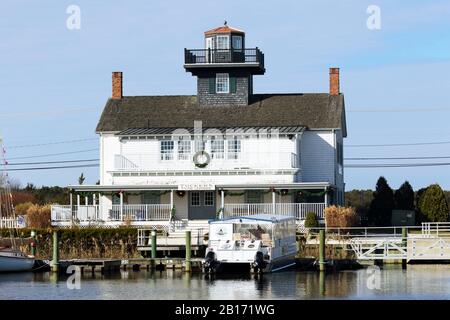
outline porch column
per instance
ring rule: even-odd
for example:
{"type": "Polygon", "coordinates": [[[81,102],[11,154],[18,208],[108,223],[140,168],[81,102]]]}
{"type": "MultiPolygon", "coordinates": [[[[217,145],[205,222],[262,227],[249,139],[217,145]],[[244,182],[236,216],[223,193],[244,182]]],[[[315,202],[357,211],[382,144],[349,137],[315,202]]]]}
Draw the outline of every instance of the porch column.
{"type": "Polygon", "coordinates": [[[173,190],[174,189],[171,189],[170,196],[170,216],[169,221],[172,220],[172,213],[174,206],[173,190]]]}
{"type": "Polygon", "coordinates": [[[224,199],[224,195],[225,197],[224,190],[221,190],[221,213],[219,217],[221,219],[223,219],[224,215],[224,209],[225,211],[224,204],[225,206],[224,199]]]}
{"type": "Polygon", "coordinates": [[[96,195],[94,192],[93,197],[92,201],[93,199],[93,204],[95,207],[96,203],[96,195]]]}
{"type": "Polygon", "coordinates": [[[88,200],[88,196],[85,196],[85,204],[86,206],[89,205],[88,200]]]}
{"type": "Polygon", "coordinates": [[[324,196],[324,200],[325,206],[328,206],[328,193],[326,192],[327,188],[324,188],[325,193],[324,196]]]}
{"type": "Polygon", "coordinates": [[[73,195],[71,191],[69,194],[69,204],[71,208],[73,205],[73,195]]]}
{"type": "Polygon", "coordinates": [[[272,193],[272,210],[273,212],[271,213],[276,214],[276,193],[274,190],[272,193]]]}
{"type": "Polygon", "coordinates": [[[80,206],[80,196],[81,195],[77,194],[77,206],[80,206]]]}
{"type": "Polygon", "coordinates": [[[120,198],[120,221],[123,221],[123,193],[121,190],[119,194],[120,198]]]}

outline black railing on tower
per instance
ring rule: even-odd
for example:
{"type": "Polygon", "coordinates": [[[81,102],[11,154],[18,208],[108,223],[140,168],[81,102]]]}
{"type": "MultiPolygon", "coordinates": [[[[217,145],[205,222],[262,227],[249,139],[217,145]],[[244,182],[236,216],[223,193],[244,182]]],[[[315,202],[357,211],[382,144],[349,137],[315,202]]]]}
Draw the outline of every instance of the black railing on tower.
{"type": "Polygon", "coordinates": [[[246,63],[257,64],[263,67],[264,63],[264,54],[257,48],[249,48],[247,49],[185,49],[185,64],[204,64],[209,63],[213,64],[232,63],[246,63]]]}

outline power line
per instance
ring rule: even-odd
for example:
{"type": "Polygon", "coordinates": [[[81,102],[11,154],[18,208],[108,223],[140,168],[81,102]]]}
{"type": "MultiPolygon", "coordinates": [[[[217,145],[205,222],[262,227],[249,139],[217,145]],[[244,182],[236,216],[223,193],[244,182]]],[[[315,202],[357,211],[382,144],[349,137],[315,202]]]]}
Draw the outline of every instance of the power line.
{"type": "Polygon", "coordinates": [[[349,161],[358,160],[362,160],[360,161],[369,160],[410,160],[429,159],[449,159],[450,157],[450,156],[424,156],[422,157],[354,157],[344,158],[344,160],[351,160],[349,161]]]}
{"type": "Polygon", "coordinates": [[[7,160],[11,160],[26,159],[36,158],[52,156],[64,155],[71,154],[81,153],[93,151],[98,151],[98,148],[93,148],[95,149],[89,149],[74,151],[68,152],[54,153],[37,155],[33,156],[15,157],[8,158],[7,160]]]}
{"type": "Polygon", "coordinates": [[[382,168],[407,167],[422,167],[443,166],[449,166],[450,162],[445,162],[447,163],[420,163],[400,164],[355,164],[345,165],[346,168],[382,168]]]}
{"type": "Polygon", "coordinates": [[[387,144],[369,144],[349,145],[343,145],[346,147],[386,147],[405,146],[409,146],[428,145],[435,145],[446,144],[450,144],[450,141],[441,141],[439,142],[433,142],[413,143],[407,143],[387,144]]]}
{"type": "Polygon", "coordinates": [[[87,141],[98,140],[98,138],[87,138],[85,139],[81,139],[69,140],[53,142],[44,143],[36,144],[23,145],[13,146],[9,146],[6,148],[10,149],[13,149],[30,147],[45,146],[49,145],[62,144],[70,143],[83,142],[87,141]]]}
{"type": "Polygon", "coordinates": [[[381,112],[379,113],[386,112],[398,113],[407,112],[435,112],[446,111],[450,111],[450,108],[446,107],[440,107],[436,108],[382,108],[378,109],[376,108],[356,109],[352,109],[346,110],[346,112],[363,113],[376,113],[381,112]]]}
{"type": "Polygon", "coordinates": [[[81,165],[65,166],[43,167],[40,167],[24,168],[6,169],[8,170],[2,169],[0,169],[0,171],[28,171],[47,170],[57,169],[76,168],[82,168],[93,167],[97,167],[100,165],[98,164],[89,164],[85,165],[81,165]]]}
{"type": "Polygon", "coordinates": [[[28,165],[47,164],[67,163],[88,162],[99,161],[99,159],[87,159],[81,160],[83,159],[79,159],[75,160],[70,160],[56,161],[38,162],[29,162],[11,163],[7,163],[7,166],[13,166],[28,165]]]}

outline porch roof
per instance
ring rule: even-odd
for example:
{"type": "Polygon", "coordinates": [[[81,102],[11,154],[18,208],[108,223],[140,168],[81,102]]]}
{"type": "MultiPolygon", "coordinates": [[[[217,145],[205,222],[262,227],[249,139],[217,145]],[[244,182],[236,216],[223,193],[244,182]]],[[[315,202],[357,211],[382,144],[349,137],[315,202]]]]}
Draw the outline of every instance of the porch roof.
{"type": "MultiPolygon", "coordinates": [[[[229,190],[235,190],[250,189],[255,190],[268,189],[272,187],[276,189],[323,189],[328,187],[335,188],[335,185],[328,182],[296,182],[298,183],[275,184],[219,184],[214,186],[216,190],[224,189],[229,190]]],[[[69,185],[68,188],[74,191],[86,191],[90,192],[111,191],[135,191],[158,190],[178,190],[178,185],[69,185]]]]}

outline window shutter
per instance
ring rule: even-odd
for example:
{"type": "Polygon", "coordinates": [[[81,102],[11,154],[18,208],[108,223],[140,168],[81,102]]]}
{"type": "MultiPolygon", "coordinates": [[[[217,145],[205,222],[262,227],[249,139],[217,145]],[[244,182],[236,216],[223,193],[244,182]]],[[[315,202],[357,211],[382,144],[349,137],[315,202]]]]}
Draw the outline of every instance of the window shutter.
{"type": "Polygon", "coordinates": [[[211,77],[210,79],[209,77],[209,92],[210,94],[214,94],[216,93],[215,90],[216,83],[215,82],[215,77],[211,77]]]}
{"type": "Polygon", "coordinates": [[[231,77],[229,78],[230,86],[230,93],[236,93],[236,77],[231,77]]]}

